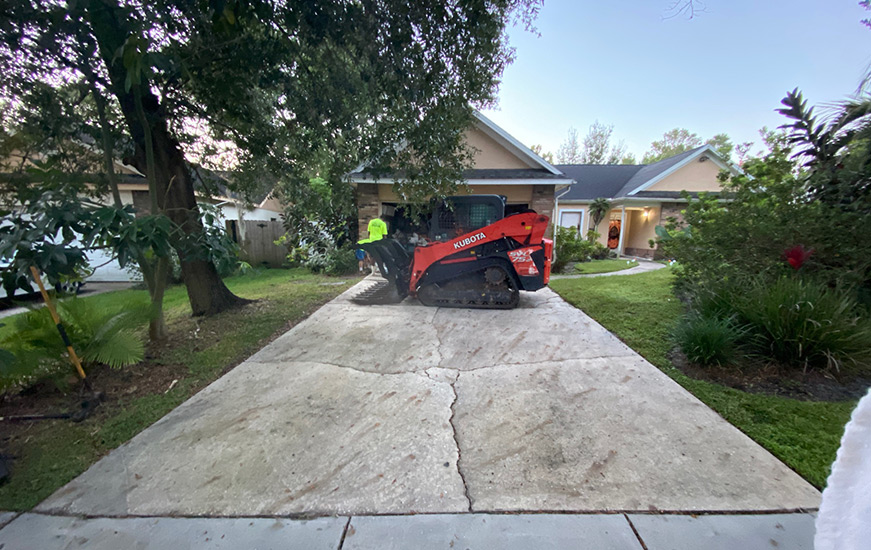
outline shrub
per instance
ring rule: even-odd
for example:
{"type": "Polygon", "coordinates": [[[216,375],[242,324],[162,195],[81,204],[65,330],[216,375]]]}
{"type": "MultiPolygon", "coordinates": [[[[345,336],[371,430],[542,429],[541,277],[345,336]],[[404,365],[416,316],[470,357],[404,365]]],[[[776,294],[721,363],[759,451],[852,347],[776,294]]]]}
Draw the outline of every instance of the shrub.
{"type": "Polygon", "coordinates": [[[749,331],[750,341],[759,353],[785,364],[807,368],[850,368],[867,369],[871,362],[871,320],[862,316],[853,292],[837,289],[833,289],[814,281],[805,281],[792,277],[783,277],[769,285],[759,278],[734,298],[737,313],[749,331]]]}
{"type": "Polygon", "coordinates": [[[731,318],[725,318],[691,313],[682,318],[674,330],[673,336],[681,349],[690,361],[703,365],[716,365],[720,366],[734,363],[739,356],[739,343],[744,332],[731,318]]]}
{"type": "MultiPolygon", "coordinates": [[[[569,263],[588,260],[608,258],[609,250],[598,242],[594,242],[581,238],[577,231],[572,228],[558,227],[557,230],[555,248],[555,260],[553,264],[553,272],[562,272],[569,263]]],[[[587,236],[594,235],[599,235],[591,231],[587,236]]]]}
{"type": "MultiPolygon", "coordinates": [[[[114,368],[119,368],[139,362],[144,358],[144,336],[140,330],[149,320],[149,302],[145,299],[128,301],[121,312],[106,310],[93,301],[76,298],[71,298],[57,302],[59,315],[69,337],[86,370],[96,364],[106,364],[114,368]]],[[[16,319],[14,332],[3,340],[2,345],[15,359],[3,362],[0,372],[0,389],[16,385],[28,385],[43,379],[60,379],[73,370],[67,356],[67,350],[46,307],[28,312],[16,319]]]]}
{"type": "Polygon", "coordinates": [[[356,272],[358,268],[358,263],[354,249],[342,248],[336,248],[328,256],[327,266],[323,271],[329,275],[343,275],[356,272]]]}

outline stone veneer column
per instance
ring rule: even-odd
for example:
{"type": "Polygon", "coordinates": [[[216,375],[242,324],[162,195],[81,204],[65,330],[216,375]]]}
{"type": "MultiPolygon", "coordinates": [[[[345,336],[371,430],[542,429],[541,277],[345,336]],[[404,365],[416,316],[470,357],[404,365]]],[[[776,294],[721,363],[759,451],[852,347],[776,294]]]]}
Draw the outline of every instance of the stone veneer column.
{"type": "Polygon", "coordinates": [[[368,225],[369,221],[381,215],[381,202],[379,198],[377,184],[371,183],[358,183],[356,187],[356,202],[358,210],[358,239],[368,238],[368,225]]]}
{"type": "Polygon", "coordinates": [[[677,219],[679,222],[683,222],[683,216],[681,211],[685,209],[688,203],[671,203],[665,204],[661,204],[659,224],[665,226],[668,222],[668,218],[672,217],[677,219]]]}
{"type": "Polygon", "coordinates": [[[555,222],[554,217],[554,185],[534,185],[532,192],[532,200],[529,207],[538,213],[548,216],[551,220],[545,236],[549,238],[553,238],[553,227],[555,222]]]}

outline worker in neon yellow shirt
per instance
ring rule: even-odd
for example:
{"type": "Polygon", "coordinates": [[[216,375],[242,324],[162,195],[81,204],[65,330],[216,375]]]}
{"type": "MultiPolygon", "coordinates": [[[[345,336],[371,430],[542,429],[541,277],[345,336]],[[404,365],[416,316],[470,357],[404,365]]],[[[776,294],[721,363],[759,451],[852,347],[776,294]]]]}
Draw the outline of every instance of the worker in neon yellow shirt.
{"type": "Polygon", "coordinates": [[[388,231],[387,225],[382,219],[378,218],[374,218],[369,222],[368,227],[369,238],[370,242],[383,239],[387,235],[388,231]]]}
{"type": "MultiPolygon", "coordinates": [[[[368,227],[369,238],[359,240],[357,244],[363,244],[383,239],[386,235],[388,231],[386,223],[379,218],[374,218],[369,222],[368,227]]],[[[361,249],[356,249],[356,257],[358,260],[358,267],[361,272],[367,267],[371,266],[371,258],[368,258],[366,253],[361,249]]]]}

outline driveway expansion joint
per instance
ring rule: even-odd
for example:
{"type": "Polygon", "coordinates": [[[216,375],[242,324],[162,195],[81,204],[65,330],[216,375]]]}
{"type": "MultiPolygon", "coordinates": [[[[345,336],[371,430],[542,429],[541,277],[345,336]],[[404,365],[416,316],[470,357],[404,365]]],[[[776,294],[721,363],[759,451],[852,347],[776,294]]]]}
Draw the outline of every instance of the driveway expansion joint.
{"type": "Polygon", "coordinates": [[[468,512],[472,512],[472,499],[469,490],[469,486],[463,472],[461,465],[462,457],[462,453],[458,437],[458,431],[456,423],[456,404],[458,400],[458,394],[455,386],[460,374],[458,371],[456,378],[450,384],[454,396],[450,407],[451,413],[449,421],[452,428],[452,435],[456,445],[457,451],[457,472],[460,477],[463,484],[465,498],[468,502],[468,512]]]}

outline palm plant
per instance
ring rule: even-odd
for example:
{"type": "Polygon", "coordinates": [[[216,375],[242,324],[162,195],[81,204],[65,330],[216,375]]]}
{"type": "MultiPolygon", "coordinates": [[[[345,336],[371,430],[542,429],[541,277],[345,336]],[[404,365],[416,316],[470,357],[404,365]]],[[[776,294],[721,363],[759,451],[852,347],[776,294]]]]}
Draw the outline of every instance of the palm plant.
{"type": "MultiPolygon", "coordinates": [[[[149,322],[149,305],[145,299],[127,301],[122,312],[105,308],[93,300],[71,298],[58,302],[58,311],[68,335],[86,370],[98,364],[105,364],[116,369],[140,362],[144,356],[144,335],[141,329],[149,322]]],[[[15,322],[15,331],[2,340],[2,344],[15,359],[4,363],[0,369],[0,388],[55,377],[69,371],[70,367],[66,354],[66,348],[47,309],[41,308],[22,315],[15,322]]]]}
{"type": "Polygon", "coordinates": [[[796,156],[804,159],[804,167],[808,170],[807,185],[809,197],[843,209],[871,211],[871,150],[869,146],[871,135],[871,91],[868,84],[871,78],[866,78],[866,82],[856,96],[837,105],[831,116],[818,120],[798,89],[789,92],[782,102],[785,107],[777,111],[795,122],[783,126],[791,131],[789,142],[799,147],[796,156]]]}
{"type": "Polygon", "coordinates": [[[606,199],[601,197],[596,199],[590,204],[589,209],[592,225],[591,230],[594,232],[611,208],[611,203],[606,199]]]}

